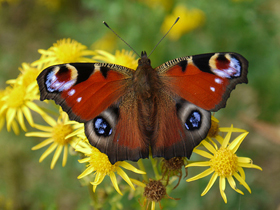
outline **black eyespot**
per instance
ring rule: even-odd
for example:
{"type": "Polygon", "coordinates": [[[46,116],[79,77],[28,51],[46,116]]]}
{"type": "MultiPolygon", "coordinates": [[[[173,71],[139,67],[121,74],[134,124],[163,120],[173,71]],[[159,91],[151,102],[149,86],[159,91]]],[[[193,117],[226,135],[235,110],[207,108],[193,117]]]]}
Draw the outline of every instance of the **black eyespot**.
{"type": "Polygon", "coordinates": [[[101,118],[100,116],[95,118],[93,123],[94,127],[94,128],[96,135],[106,137],[110,136],[112,133],[112,128],[108,122],[102,117],[101,118]]]}
{"type": "Polygon", "coordinates": [[[193,131],[191,130],[196,130],[200,128],[201,126],[202,118],[202,114],[197,110],[193,110],[195,111],[192,111],[186,120],[185,125],[187,129],[193,131]]]}

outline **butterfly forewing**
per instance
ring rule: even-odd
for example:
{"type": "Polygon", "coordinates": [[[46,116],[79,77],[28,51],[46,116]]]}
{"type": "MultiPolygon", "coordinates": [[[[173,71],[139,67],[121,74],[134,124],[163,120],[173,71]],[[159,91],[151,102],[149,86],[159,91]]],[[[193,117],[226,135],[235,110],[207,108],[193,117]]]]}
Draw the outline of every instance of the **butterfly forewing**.
{"type": "Polygon", "coordinates": [[[162,80],[169,90],[177,94],[186,100],[204,109],[212,111],[216,111],[225,106],[230,93],[238,83],[247,83],[247,75],[248,61],[242,56],[236,53],[210,53],[206,54],[196,55],[193,56],[178,58],[168,62],[156,68],[160,75],[162,80]]]}
{"type": "Polygon", "coordinates": [[[65,64],[48,67],[48,68],[41,72],[37,79],[39,85],[41,96],[41,100],[48,99],[52,99],[64,109],[69,115],[70,119],[81,122],[85,122],[94,118],[95,117],[119,99],[124,94],[127,87],[127,79],[132,76],[132,70],[126,68],[111,64],[93,63],[72,63],[70,64],[65,64]]]}

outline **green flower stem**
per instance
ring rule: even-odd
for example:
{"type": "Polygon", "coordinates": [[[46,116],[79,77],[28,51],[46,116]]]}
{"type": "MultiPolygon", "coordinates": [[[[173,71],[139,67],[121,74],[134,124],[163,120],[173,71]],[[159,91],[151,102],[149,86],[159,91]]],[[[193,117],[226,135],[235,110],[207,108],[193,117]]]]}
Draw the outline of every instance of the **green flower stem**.
{"type": "MultiPolygon", "coordinates": [[[[140,169],[141,170],[146,172],[145,167],[141,158],[140,160],[139,158],[138,162],[137,162],[140,169]]],[[[148,178],[147,174],[142,174],[142,176],[144,180],[144,181],[148,183],[148,178]]]]}
{"type": "Polygon", "coordinates": [[[154,158],[150,157],[151,162],[152,164],[152,168],[153,168],[156,180],[159,180],[161,176],[160,175],[158,171],[157,164],[157,162],[154,158]]]}

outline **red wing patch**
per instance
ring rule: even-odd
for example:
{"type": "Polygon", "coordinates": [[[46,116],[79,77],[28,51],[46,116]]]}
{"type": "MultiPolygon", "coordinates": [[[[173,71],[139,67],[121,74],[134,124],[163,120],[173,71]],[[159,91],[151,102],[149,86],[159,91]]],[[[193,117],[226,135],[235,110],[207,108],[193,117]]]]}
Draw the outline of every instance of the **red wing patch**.
{"type": "Polygon", "coordinates": [[[205,54],[176,59],[168,62],[157,68],[164,83],[170,90],[186,100],[206,110],[216,111],[221,108],[224,107],[232,89],[239,83],[247,83],[247,71],[248,63],[241,55],[234,53],[213,53],[211,54],[205,54]],[[173,65],[176,61],[177,65],[173,65]]]}
{"type": "Polygon", "coordinates": [[[71,64],[64,64],[50,67],[41,72],[37,79],[39,85],[41,96],[41,100],[48,99],[53,99],[58,104],[62,106],[63,110],[67,112],[71,120],[75,120],[81,122],[85,122],[92,119],[119,99],[123,94],[124,96],[127,86],[127,78],[129,78],[130,69],[110,64],[86,63],[75,63],[71,64]],[[109,68],[114,66],[114,69],[109,68]]]}
{"type": "Polygon", "coordinates": [[[215,75],[207,73],[200,71],[197,67],[192,64],[188,64],[185,71],[183,73],[181,66],[177,65],[169,69],[164,78],[167,80],[165,84],[167,84],[171,90],[183,98],[192,103],[206,110],[210,110],[214,108],[218,104],[222,101],[224,93],[228,84],[228,80],[215,75]]]}
{"type": "Polygon", "coordinates": [[[85,81],[73,86],[69,89],[62,92],[61,97],[64,98],[68,106],[71,107],[73,113],[77,115],[82,119],[86,121],[92,119],[104,110],[110,105],[123,95],[125,91],[125,87],[124,76],[117,72],[110,71],[112,72],[108,72],[107,78],[104,78],[101,72],[97,72],[92,75],[85,81]]]}

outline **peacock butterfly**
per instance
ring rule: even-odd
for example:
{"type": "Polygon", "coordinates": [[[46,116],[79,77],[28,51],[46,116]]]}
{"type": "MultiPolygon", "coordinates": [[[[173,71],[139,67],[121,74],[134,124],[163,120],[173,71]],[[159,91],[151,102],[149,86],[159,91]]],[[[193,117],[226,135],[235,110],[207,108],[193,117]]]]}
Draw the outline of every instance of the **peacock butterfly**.
{"type": "Polygon", "coordinates": [[[126,160],[136,161],[141,158],[149,158],[149,148],[151,147],[153,157],[163,157],[167,159],[174,157],[185,157],[190,158],[193,149],[206,137],[211,125],[211,113],[225,107],[226,102],[235,86],[240,83],[247,83],[247,75],[248,61],[242,56],[236,53],[211,53],[178,58],[167,62],[155,68],[151,67],[151,62],[146,53],[142,52],[136,70],[110,63],[73,63],[51,66],[42,71],[37,79],[40,91],[40,100],[52,99],[68,113],[70,119],[84,123],[85,133],[90,143],[102,152],[107,154],[112,165],[117,161],[126,160]]]}

